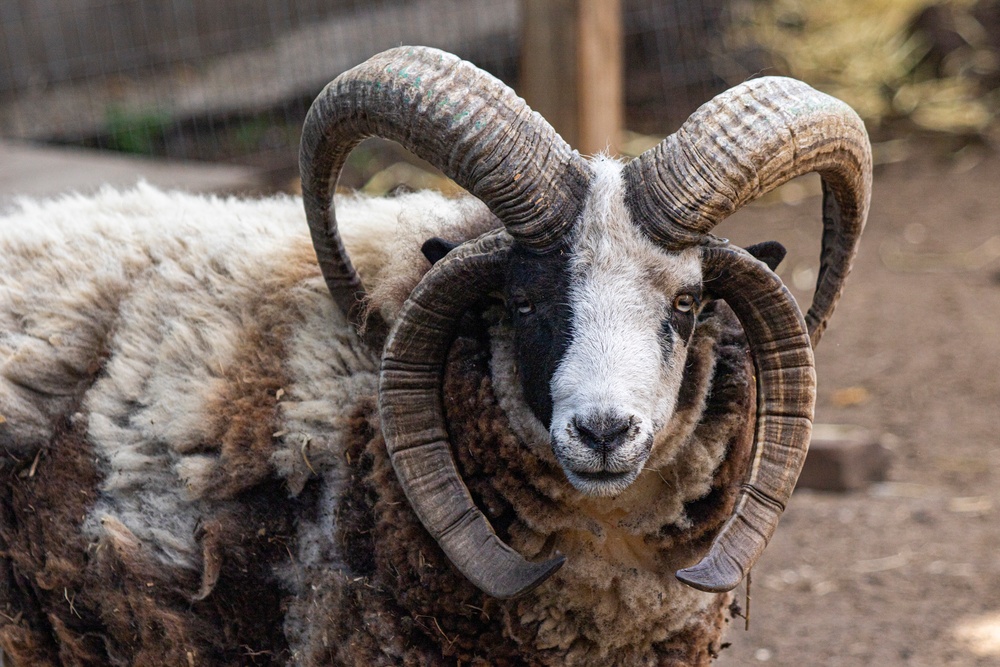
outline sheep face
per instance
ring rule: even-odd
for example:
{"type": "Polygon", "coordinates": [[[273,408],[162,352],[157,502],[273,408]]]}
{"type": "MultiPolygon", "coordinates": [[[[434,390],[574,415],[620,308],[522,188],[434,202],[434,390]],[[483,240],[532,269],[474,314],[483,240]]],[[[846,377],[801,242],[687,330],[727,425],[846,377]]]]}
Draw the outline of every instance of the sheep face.
{"type": "Polygon", "coordinates": [[[675,408],[686,357],[702,295],[700,261],[694,248],[672,254],[650,242],[633,222],[625,202],[620,163],[601,158],[593,163],[594,177],[582,215],[566,251],[541,258],[526,252],[516,252],[507,277],[507,304],[517,343],[518,363],[526,399],[536,416],[549,430],[553,452],[573,486],[587,495],[606,496],[618,494],[635,480],[651,452],[655,435],[670,420],[675,408]]]}
{"type": "Polygon", "coordinates": [[[776,526],[802,464],[810,435],[815,388],[812,353],[840,296],[866,219],[871,182],[870,145],[861,119],[843,103],[790,79],[767,77],[746,82],[704,104],[674,134],[624,166],[606,159],[585,160],[502,82],[451,55],[421,47],[400,47],[379,55],[336,78],[315,101],[307,117],[300,156],[304,202],[318,258],[332,296],[356,320],[365,289],[340,240],[332,203],[333,189],[348,153],[366,135],[394,139],[439,168],[487,206],[504,227],[464,242],[432,268],[410,294],[394,323],[368,318],[368,340],[382,349],[379,394],[382,429],[394,469],[416,514],[455,565],[476,585],[498,598],[520,594],[538,585],[562,564],[561,556],[531,564],[499,539],[461,481],[448,440],[440,383],[449,340],[462,316],[488,294],[505,291],[514,326],[525,397],[538,419],[549,427],[553,449],[571,482],[588,495],[613,495],[628,486],[648,459],[656,431],[669,422],[676,404],[702,283],[731,307],[744,328],[757,370],[758,405],[752,466],[734,512],[701,562],[676,573],[681,580],[706,592],[731,590],[753,566],[776,526]],[[824,188],[822,253],[816,291],[805,319],[779,278],[750,253],[710,234],[719,221],[766,192],[808,171],[820,173],[824,188]]]}

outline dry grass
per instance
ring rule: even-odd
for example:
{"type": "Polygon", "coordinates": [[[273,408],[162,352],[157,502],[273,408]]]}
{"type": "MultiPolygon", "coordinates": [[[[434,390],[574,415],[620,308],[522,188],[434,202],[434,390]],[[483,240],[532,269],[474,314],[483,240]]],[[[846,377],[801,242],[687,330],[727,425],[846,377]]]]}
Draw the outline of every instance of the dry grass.
{"type": "Polygon", "coordinates": [[[989,28],[974,16],[976,3],[964,0],[935,3],[929,0],[839,0],[835,2],[817,2],[813,0],[750,0],[736,5],[734,26],[726,37],[728,53],[738,54],[752,50],[763,50],[772,58],[775,68],[812,84],[848,102],[874,128],[887,121],[906,118],[922,129],[947,132],[981,134],[990,132],[997,124],[998,91],[983,85],[1000,71],[1000,57],[989,28]],[[939,32],[914,23],[932,5],[937,5],[932,23],[939,32]],[[949,43],[942,43],[942,31],[949,43]]]}

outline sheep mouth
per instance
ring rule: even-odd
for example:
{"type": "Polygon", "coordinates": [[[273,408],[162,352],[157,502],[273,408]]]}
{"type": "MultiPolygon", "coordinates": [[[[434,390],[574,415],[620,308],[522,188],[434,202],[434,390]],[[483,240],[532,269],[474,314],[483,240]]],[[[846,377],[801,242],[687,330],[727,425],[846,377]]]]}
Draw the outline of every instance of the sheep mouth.
{"type": "Polygon", "coordinates": [[[575,475],[588,482],[596,482],[600,483],[624,480],[633,474],[632,471],[623,472],[605,471],[592,472],[574,471],[575,475]]]}
{"type": "Polygon", "coordinates": [[[576,470],[565,468],[565,472],[568,480],[574,488],[586,495],[604,497],[617,495],[624,491],[635,479],[638,475],[638,470],[630,470],[622,472],[609,470],[589,471],[576,470]]]}
{"type": "Polygon", "coordinates": [[[596,452],[591,448],[582,446],[579,442],[561,442],[554,438],[552,442],[553,450],[567,479],[574,488],[586,495],[598,497],[607,497],[619,495],[627,489],[638,477],[650,452],[653,438],[649,437],[640,441],[636,440],[607,454],[596,452]]]}

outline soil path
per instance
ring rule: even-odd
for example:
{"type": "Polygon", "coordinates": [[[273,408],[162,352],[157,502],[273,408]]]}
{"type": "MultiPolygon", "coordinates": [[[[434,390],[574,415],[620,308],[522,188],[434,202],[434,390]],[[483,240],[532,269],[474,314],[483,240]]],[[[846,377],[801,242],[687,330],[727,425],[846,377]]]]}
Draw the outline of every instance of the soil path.
{"type": "MultiPolygon", "coordinates": [[[[889,666],[1000,665],[1000,157],[939,162],[929,160],[892,164],[877,171],[870,219],[855,268],[842,302],[816,354],[819,379],[818,422],[857,424],[889,435],[895,452],[890,481],[851,495],[797,491],[774,539],[753,574],[752,628],[731,627],[727,636],[732,645],[715,664],[725,667],[760,664],[790,666],[889,666]]],[[[819,247],[819,198],[810,196],[797,205],[755,205],[718,230],[740,244],[774,238],[786,244],[790,254],[781,268],[785,281],[807,286],[819,247]]],[[[796,297],[807,304],[810,290],[797,289],[796,297]]],[[[806,182],[801,191],[818,190],[818,182],[806,182]]]]}

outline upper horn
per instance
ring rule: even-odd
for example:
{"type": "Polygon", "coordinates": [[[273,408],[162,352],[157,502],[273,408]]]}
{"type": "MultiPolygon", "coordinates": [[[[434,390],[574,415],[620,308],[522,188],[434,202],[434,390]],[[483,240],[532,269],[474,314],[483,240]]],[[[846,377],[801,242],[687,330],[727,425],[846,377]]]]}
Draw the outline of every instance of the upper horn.
{"type": "Polygon", "coordinates": [[[754,199],[793,178],[809,172],[818,172],[823,182],[823,235],[819,275],[813,301],[806,318],[812,344],[816,345],[836,305],[849,272],[867,216],[871,189],[871,147],[863,122],[849,106],[792,78],[765,77],[748,81],[721,94],[699,108],[679,130],[626,166],[625,177],[634,217],[653,240],[671,249],[694,245],[720,221],[754,199]]]}
{"type": "MultiPolygon", "coordinates": [[[[537,253],[551,250],[577,218],[588,181],[586,165],[541,116],[531,110],[508,86],[470,63],[439,50],[425,47],[400,47],[383,52],[337,77],[320,93],[306,116],[300,150],[300,166],[304,205],[318,259],[330,291],[340,307],[356,319],[364,289],[339,237],[333,202],[337,179],[350,151],[363,139],[372,135],[396,141],[434,165],[483,202],[499,217],[514,238],[537,253]]],[[[376,315],[375,328],[385,326],[376,315]]]]}

